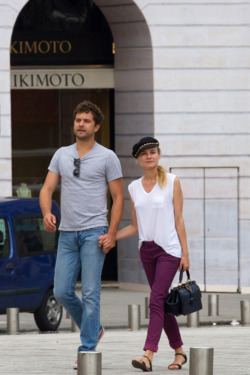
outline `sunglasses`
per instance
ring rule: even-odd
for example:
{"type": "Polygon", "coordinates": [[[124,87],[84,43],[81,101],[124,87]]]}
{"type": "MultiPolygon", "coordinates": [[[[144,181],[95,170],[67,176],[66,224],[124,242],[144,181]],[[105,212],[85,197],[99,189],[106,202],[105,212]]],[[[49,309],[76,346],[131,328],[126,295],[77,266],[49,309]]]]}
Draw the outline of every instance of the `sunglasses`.
{"type": "Polygon", "coordinates": [[[80,175],[80,158],[74,158],[74,166],[77,167],[73,170],[73,174],[75,177],[79,177],[80,175]]]}

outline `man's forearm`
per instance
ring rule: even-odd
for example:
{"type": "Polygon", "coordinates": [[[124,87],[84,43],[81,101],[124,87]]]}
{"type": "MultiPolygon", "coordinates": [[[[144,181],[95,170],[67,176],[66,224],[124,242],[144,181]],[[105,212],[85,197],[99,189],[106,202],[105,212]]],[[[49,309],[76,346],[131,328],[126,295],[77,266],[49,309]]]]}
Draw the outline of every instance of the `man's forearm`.
{"type": "Polygon", "coordinates": [[[49,213],[51,212],[52,202],[52,195],[47,192],[43,187],[40,192],[39,200],[41,209],[44,216],[49,213]]]}
{"type": "Polygon", "coordinates": [[[113,203],[111,211],[111,218],[108,233],[109,233],[115,236],[117,232],[122,216],[124,204],[123,197],[121,198],[117,198],[113,203]]]}

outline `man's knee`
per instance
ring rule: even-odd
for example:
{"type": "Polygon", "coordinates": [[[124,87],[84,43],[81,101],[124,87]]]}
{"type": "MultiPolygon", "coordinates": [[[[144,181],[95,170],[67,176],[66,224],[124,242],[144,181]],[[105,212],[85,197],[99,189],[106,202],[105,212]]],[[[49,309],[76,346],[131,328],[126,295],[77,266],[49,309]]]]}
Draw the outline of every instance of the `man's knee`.
{"type": "Polygon", "coordinates": [[[54,288],[53,290],[55,299],[61,304],[64,305],[64,304],[67,300],[68,299],[65,292],[62,288],[59,287],[59,288],[55,285],[54,284],[54,288]]]}

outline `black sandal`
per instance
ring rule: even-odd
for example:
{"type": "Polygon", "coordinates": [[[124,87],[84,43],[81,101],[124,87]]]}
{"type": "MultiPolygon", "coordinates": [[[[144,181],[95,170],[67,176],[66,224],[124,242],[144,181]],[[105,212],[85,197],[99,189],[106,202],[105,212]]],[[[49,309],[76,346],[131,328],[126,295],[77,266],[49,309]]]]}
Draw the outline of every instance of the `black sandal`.
{"type": "Polygon", "coordinates": [[[183,356],[184,360],[184,361],[181,366],[180,364],[173,363],[168,366],[168,369],[171,370],[178,370],[182,369],[182,365],[185,365],[184,364],[187,362],[187,358],[186,354],[178,353],[176,353],[175,356],[179,355],[183,356]],[[170,368],[170,366],[176,366],[179,368],[170,368]]]}
{"type": "Polygon", "coordinates": [[[132,366],[136,368],[140,369],[144,372],[151,372],[152,370],[152,363],[149,358],[145,355],[142,356],[148,359],[147,360],[149,361],[150,366],[149,368],[147,367],[145,362],[144,361],[132,360],[132,366]]]}

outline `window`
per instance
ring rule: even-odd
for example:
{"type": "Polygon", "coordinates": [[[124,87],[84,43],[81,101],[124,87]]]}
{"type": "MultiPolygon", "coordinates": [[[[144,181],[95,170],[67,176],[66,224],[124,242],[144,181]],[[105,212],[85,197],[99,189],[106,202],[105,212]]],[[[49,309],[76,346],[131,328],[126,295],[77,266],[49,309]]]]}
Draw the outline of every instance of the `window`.
{"type": "Polygon", "coordinates": [[[43,218],[39,216],[29,215],[22,215],[14,218],[14,227],[16,236],[16,240],[19,254],[21,256],[38,255],[46,253],[56,253],[57,248],[58,236],[58,230],[55,232],[48,232],[44,230],[43,223],[43,218]]]}
{"type": "Polygon", "coordinates": [[[9,231],[7,221],[5,218],[0,218],[0,259],[8,258],[10,254],[10,248],[9,231]]]}

